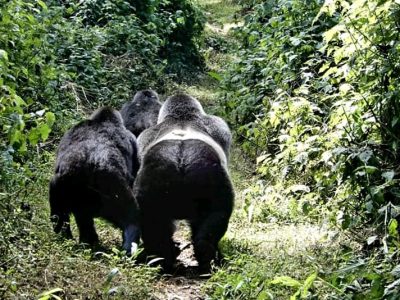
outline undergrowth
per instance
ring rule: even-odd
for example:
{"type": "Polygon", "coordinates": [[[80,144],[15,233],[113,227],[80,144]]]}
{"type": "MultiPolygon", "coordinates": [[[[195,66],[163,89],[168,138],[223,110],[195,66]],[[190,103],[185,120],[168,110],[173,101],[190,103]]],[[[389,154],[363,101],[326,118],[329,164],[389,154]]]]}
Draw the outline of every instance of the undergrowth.
{"type": "Polygon", "coordinates": [[[134,258],[127,258],[119,251],[120,233],[100,220],[95,223],[104,247],[91,251],[72,241],[63,241],[53,234],[48,217],[47,188],[54,159],[54,150],[63,132],[92,109],[105,104],[119,106],[138,89],[152,87],[163,94],[182,89],[200,99],[209,112],[224,115],[236,137],[230,165],[236,192],[236,204],[228,232],[220,244],[226,259],[203,287],[209,299],[397,299],[400,291],[398,158],[399,154],[399,5],[398,1],[264,1],[258,0],[156,1],[0,1],[0,218],[4,220],[0,232],[0,298],[97,298],[152,299],[158,270],[145,265],[137,265],[134,258]]]}
{"type": "Polygon", "coordinates": [[[157,275],[157,269],[144,265],[138,266],[133,258],[129,258],[120,250],[121,238],[118,230],[100,220],[96,220],[96,225],[102,245],[96,252],[77,244],[78,232],[74,222],[72,228],[75,239],[68,241],[56,236],[53,232],[49,219],[47,186],[52,173],[53,155],[43,156],[30,162],[36,166],[35,177],[13,193],[1,195],[0,214],[3,221],[2,234],[0,241],[0,295],[1,299],[22,298],[49,299],[56,296],[66,299],[80,298],[84,295],[86,299],[108,298],[110,295],[117,299],[144,299],[149,298],[152,291],[152,286],[157,275]]]}

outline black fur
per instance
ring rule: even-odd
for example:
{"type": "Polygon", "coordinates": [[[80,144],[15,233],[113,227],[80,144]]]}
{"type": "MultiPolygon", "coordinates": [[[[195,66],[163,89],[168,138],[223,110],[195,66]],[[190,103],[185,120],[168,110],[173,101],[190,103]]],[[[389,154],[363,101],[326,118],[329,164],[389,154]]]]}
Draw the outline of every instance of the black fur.
{"type": "Polygon", "coordinates": [[[210,267],[210,262],[217,257],[218,249],[218,243],[226,231],[233,207],[234,193],[226,165],[231,141],[231,134],[229,128],[223,120],[217,117],[205,114],[199,102],[195,99],[186,95],[178,95],[168,98],[161,108],[158,120],[158,124],[144,131],[138,138],[139,153],[141,164],[134,187],[134,193],[140,207],[142,218],[142,237],[146,254],[164,258],[163,266],[167,271],[172,268],[178,254],[171,238],[174,230],[173,221],[179,219],[187,219],[191,226],[195,255],[201,269],[207,271],[210,267]],[[162,139],[165,134],[173,132],[185,132],[189,127],[192,134],[200,134],[204,139],[193,138],[183,139],[162,139]],[[212,141],[212,145],[204,140],[212,141]],[[219,147],[220,151],[215,151],[219,147]]]}
{"type": "Polygon", "coordinates": [[[144,90],[136,93],[132,101],[124,104],[120,111],[126,127],[129,130],[137,137],[144,130],[156,124],[159,111],[162,105],[160,101],[157,93],[151,90],[144,90]]]}
{"type": "Polygon", "coordinates": [[[51,212],[51,219],[56,233],[62,232],[66,237],[72,237],[69,222],[69,216],[71,212],[75,217],[78,226],[81,242],[93,245],[99,241],[93,222],[93,217],[101,217],[111,222],[124,231],[123,236],[123,248],[130,254],[132,242],[138,243],[140,237],[138,208],[131,188],[139,166],[137,154],[136,138],[124,126],[119,112],[111,108],[105,107],[95,111],[90,118],[79,123],[66,132],[62,139],[58,148],[54,175],[50,183],[49,197],[51,212]]]}

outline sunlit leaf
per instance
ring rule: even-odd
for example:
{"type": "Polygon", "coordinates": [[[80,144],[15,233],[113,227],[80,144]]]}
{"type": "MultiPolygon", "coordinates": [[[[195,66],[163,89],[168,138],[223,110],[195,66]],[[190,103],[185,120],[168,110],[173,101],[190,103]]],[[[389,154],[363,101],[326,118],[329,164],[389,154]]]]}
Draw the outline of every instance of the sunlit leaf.
{"type": "Polygon", "coordinates": [[[285,286],[298,288],[302,286],[302,285],[299,281],[292,278],[288,276],[280,276],[278,277],[277,277],[273,280],[270,283],[274,285],[281,285],[285,286]]]}
{"type": "Polygon", "coordinates": [[[394,237],[398,236],[398,223],[396,219],[391,219],[388,226],[389,235],[394,237]]]}
{"type": "Polygon", "coordinates": [[[313,284],[316,279],[318,274],[315,272],[308,276],[306,280],[304,281],[303,286],[301,289],[301,296],[302,298],[306,298],[308,294],[309,289],[311,288],[313,284]]]}

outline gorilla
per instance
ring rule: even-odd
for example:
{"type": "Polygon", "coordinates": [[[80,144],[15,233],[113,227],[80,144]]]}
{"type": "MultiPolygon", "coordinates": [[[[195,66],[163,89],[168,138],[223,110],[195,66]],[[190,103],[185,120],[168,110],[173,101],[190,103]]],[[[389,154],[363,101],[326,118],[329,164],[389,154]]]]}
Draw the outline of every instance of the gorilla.
{"type": "Polygon", "coordinates": [[[160,101],[157,93],[151,90],[144,90],[136,93],[132,101],[124,104],[120,112],[124,121],[125,126],[129,130],[137,137],[144,130],[156,124],[159,111],[162,105],[160,101]]]}
{"type": "Polygon", "coordinates": [[[218,243],[226,231],[233,207],[234,194],[227,166],[231,141],[231,134],[227,125],[221,118],[206,114],[198,101],[192,97],[184,94],[179,94],[168,98],[162,106],[158,118],[158,124],[149,128],[142,132],[138,139],[139,157],[141,164],[134,186],[134,194],[141,210],[142,232],[143,245],[146,255],[153,255],[163,258],[162,265],[165,271],[171,270],[179,253],[172,239],[174,228],[173,221],[183,219],[188,221],[191,228],[192,239],[195,257],[198,262],[200,271],[208,271],[212,260],[218,257],[218,243]]]}
{"type": "Polygon", "coordinates": [[[54,175],[50,182],[49,191],[49,198],[51,213],[51,219],[55,233],[61,233],[68,238],[72,238],[69,222],[69,215],[73,213],[79,230],[80,242],[88,244],[92,246],[98,243],[98,237],[94,227],[93,217],[101,217],[123,230],[123,248],[129,254],[136,249],[140,238],[139,213],[132,189],[133,181],[139,167],[136,139],[133,134],[124,127],[122,118],[119,112],[109,107],[103,107],[94,112],[90,118],[79,123],[66,132],[62,139],[58,148],[54,175]]]}

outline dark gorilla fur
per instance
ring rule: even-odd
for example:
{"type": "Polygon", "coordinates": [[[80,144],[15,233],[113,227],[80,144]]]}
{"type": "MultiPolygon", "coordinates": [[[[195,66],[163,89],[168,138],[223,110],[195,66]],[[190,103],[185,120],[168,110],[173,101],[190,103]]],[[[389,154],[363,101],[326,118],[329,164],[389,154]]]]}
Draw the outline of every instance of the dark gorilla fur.
{"type": "Polygon", "coordinates": [[[157,123],[157,119],[159,111],[162,105],[160,101],[157,93],[151,90],[144,90],[136,93],[132,101],[124,104],[120,111],[126,127],[129,131],[130,130],[137,138],[141,132],[157,123]]]}
{"type": "Polygon", "coordinates": [[[56,233],[62,233],[67,237],[71,238],[72,236],[69,224],[69,214],[74,215],[78,227],[81,242],[93,245],[98,242],[98,237],[94,227],[93,217],[101,217],[109,221],[119,228],[123,230],[123,248],[130,254],[132,242],[137,244],[140,237],[138,208],[131,187],[139,166],[138,162],[136,138],[124,126],[120,113],[112,108],[104,107],[94,112],[90,118],[81,122],[70,129],[63,137],[58,148],[54,175],[50,183],[49,197],[51,212],[51,219],[56,233]]]}
{"type": "Polygon", "coordinates": [[[207,271],[210,267],[210,262],[218,257],[218,243],[226,231],[233,207],[234,194],[227,167],[227,162],[231,141],[231,134],[227,125],[221,118],[205,114],[201,105],[197,100],[187,95],[176,95],[167,99],[159,113],[158,124],[144,131],[138,138],[139,153],[141,164],[134,187],[134,193],[140,207],[142,220],[142,237],[146,254],[164,258],[163,266],[166,271],[171,270],[179,253],[174,245],[172,238],[174,229],[173,221],[179,219],[187,219],[191,227],[195,256],[199,264],[200,270],[207,271]]]}

